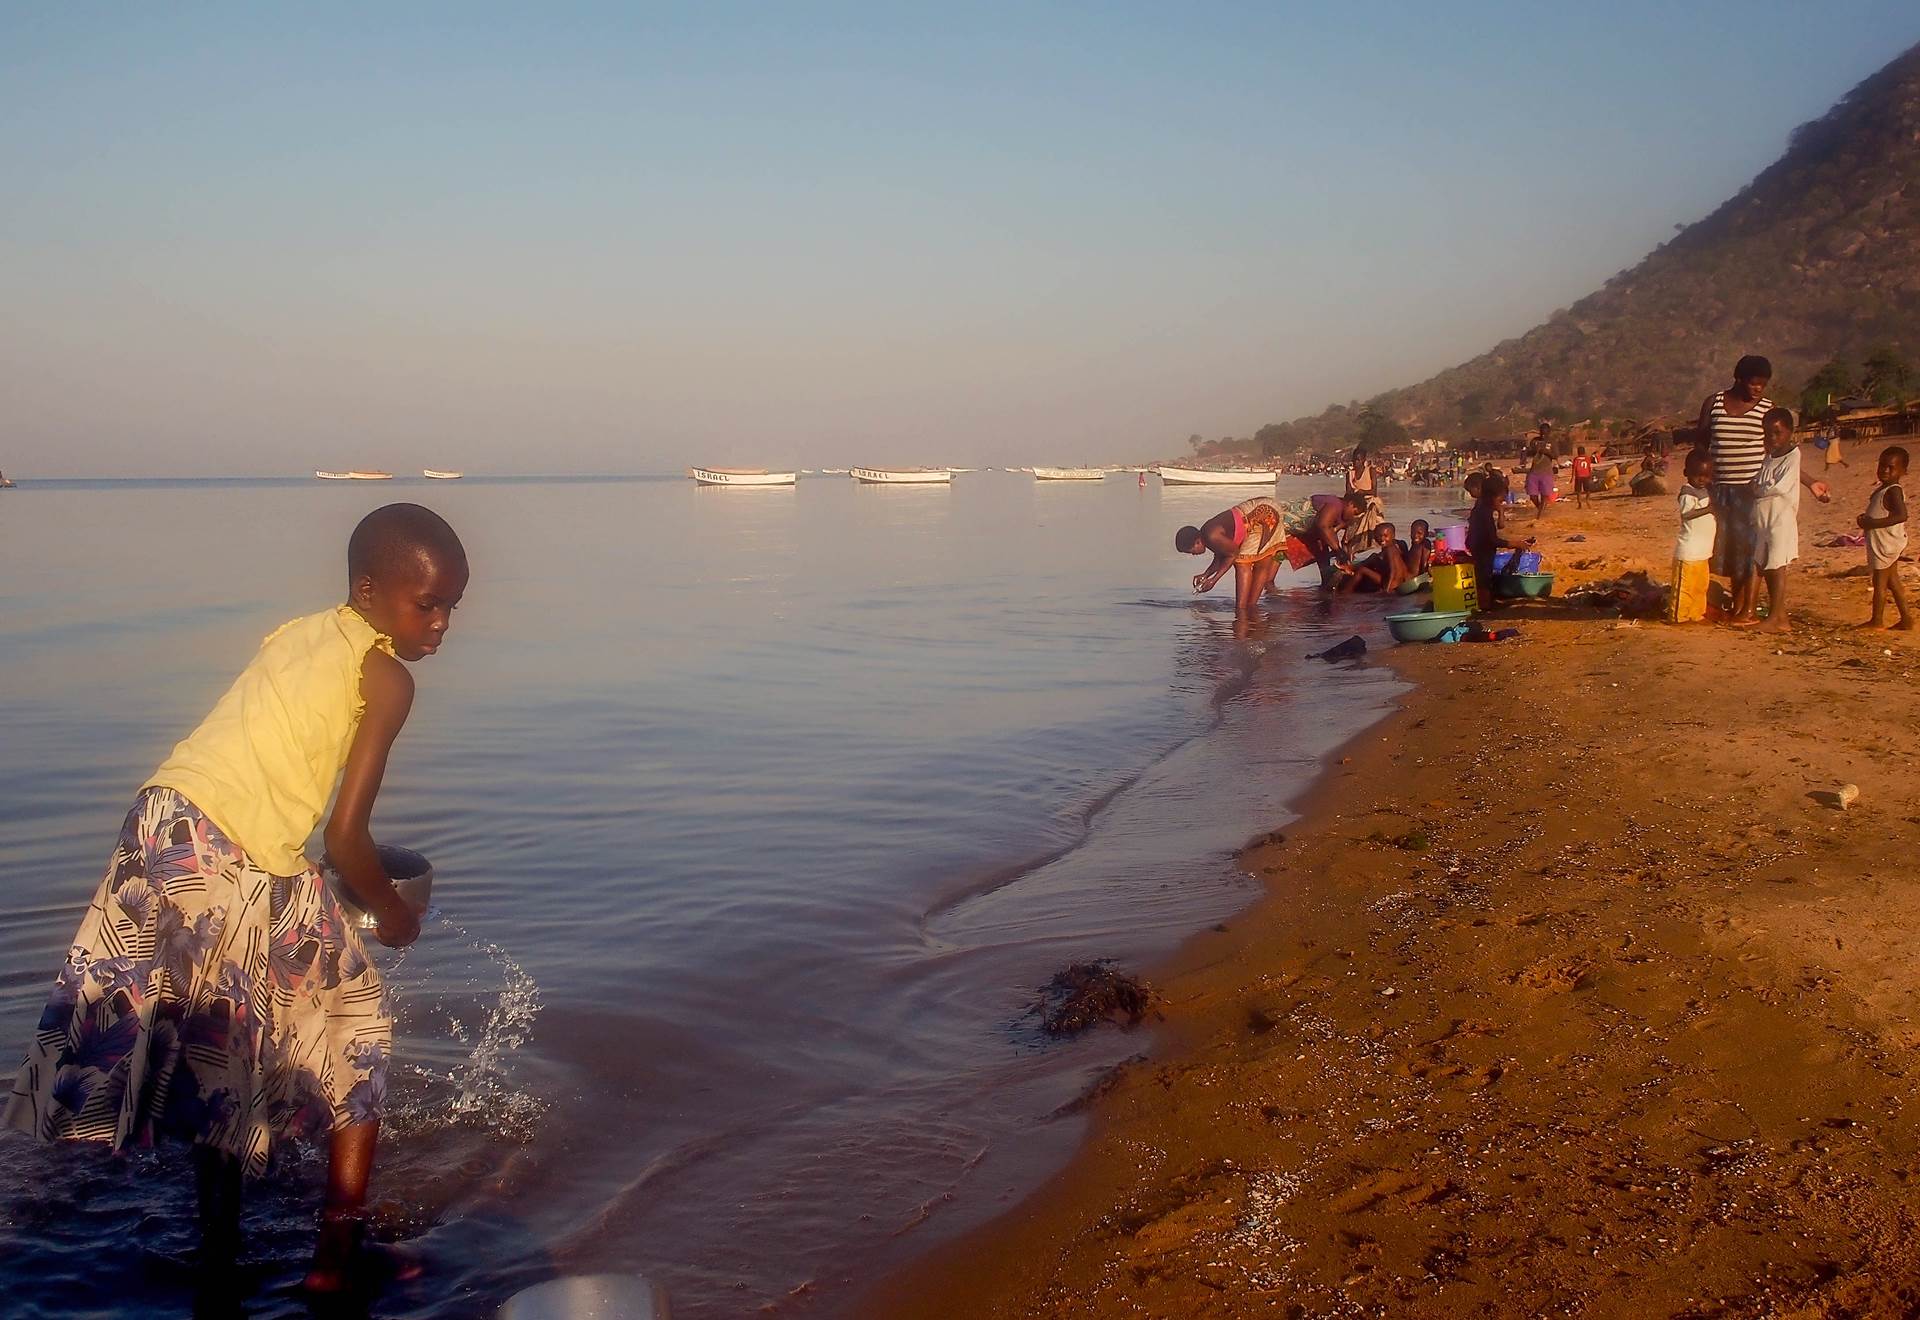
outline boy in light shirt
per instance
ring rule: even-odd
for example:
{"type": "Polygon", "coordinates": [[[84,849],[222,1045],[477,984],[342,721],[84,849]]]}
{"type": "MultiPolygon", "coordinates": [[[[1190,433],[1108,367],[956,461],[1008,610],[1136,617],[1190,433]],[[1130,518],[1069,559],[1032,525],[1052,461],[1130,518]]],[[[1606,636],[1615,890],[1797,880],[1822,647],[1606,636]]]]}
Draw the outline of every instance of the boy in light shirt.
{"type": "Polygon", "coordinates": [[[1706,450],[1698,449],[1689,454],[1685,468],[1686,482],[1678,496],[1680,531],[1677,539],[1667,619],[1674,624],[1704,620],[1711,561],[1717,529],[1716,519],[1709,489],[1713,479],[1713,464],[1706,450]]]}

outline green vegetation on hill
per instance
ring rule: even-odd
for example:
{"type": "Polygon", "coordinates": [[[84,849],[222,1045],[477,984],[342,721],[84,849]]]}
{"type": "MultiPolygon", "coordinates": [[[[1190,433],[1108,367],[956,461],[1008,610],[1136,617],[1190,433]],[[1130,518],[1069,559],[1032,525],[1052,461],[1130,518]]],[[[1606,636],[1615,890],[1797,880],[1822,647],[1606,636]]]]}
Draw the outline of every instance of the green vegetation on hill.
{"type": "Polygon", "coordinates": [[[1515,434],[1539,420],[1690,418],[1703,395],[1727,381],[1732,363],[1745,352],[1764,353],[1776,363],[1775,398],[1798,400],[1853,393],[1891,401],[1920,387],[1899,363],[1920,358],[1920,46],[1913,47],[1848,93],[1827,115],[1796,130],[1784,155],[1731,200],[1580,301],[1521,336],[1423,382],[1287,423],[1270,424],[1239,446],[1276,454],[1390,442],[1404,434],[1453,438],[1515,434]]]}

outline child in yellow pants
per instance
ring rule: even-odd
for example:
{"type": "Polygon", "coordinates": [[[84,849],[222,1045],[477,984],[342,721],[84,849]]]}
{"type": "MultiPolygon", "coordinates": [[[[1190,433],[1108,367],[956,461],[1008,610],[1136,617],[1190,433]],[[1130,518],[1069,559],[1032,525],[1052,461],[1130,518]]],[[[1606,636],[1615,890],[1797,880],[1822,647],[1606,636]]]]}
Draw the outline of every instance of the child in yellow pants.
{"type": "Polygon", "coordinates": [[[1678,496],[1680,531],[1677,539],[1667,617],[1673,623],[1697,622],[1705,618],[1711,558],[1716,534],[1716,520],[1709,489],[1714,467],[1706,451],[1697,449],[1689,455],[1685,469],[1687,482],[1678,496]]]}

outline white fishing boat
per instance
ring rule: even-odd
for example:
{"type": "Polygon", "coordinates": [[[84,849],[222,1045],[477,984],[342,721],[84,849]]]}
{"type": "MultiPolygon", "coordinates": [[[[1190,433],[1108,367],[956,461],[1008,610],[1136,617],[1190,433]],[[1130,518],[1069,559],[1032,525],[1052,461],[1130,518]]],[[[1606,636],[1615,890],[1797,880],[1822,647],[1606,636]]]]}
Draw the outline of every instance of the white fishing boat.
{"type": "Polygon", "coordinates": [[[692,467],[687,474],[699,484],[705,486],[754,487],[793,486],[798,476],[794,471],[774,472],[761,469],[715,468],[692,467]]]}
{"type": "Polygon", "coordinates": [[[1170,485],[1272,485],[1278,474],[1271,470],[1190,468],[1162,465],[1157,469],[1163,483],[1170,485]]]}
{"type": "Polygon", "coordinates": [[[1078,468],[1037,466],[1032,469],[1032,475],[1039,481],[1103,481],[1105,476],[1105,470],[1101,468],[1078,468]]]}
{"type": "Polygon", "coordinates": [[[422,472],[422,476],[429,479],[448,480],[461,479],[464,474],[459,471],[424,468],[422,472]]]}
{"type": "Polygon", "coordinates": [[[912,468],[890,469],[856,467],[849,469],[849,475],[863,484],[918,485],[947,484],[951,482],[952,470],[944,468],[912,468]]]}
{"type": "Polygon", "coordinates": [[[392,480],[394,475],[390,472],[373,470],[352,470],[344,472],[315,470],[314,474],[316,478],[330,480],[392,480]]]}

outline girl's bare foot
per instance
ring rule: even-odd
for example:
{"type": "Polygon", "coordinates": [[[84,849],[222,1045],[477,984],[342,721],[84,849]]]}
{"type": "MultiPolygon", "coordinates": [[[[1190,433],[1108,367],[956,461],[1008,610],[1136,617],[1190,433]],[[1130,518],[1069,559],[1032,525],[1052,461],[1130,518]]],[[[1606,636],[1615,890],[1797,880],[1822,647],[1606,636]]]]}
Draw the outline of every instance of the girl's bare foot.
{"type": "Polygon", "coordinates": [[[1760,621],[1754,625],[1756,631],[1779,633],[1790,631],[1790,624],[1786,615],[1782,612],[1778,614],[1771,614],[1764,620],[1760,621]]]}
{"type": "Polygon", "coordinates": [[[1888,626],[1882,617],[1871,617],[1866,621],[1855,626],[1864,630],[1884,629],[1888,626]]]}
{"type": "Polygon", "coordinates": [[[424,1272],[421,1263],[405,1250],[365,1241],[365,1220],[323,1221],[313,1258],[302,1286],[307,1293],[321,1297],[333,1297],[375,1289],[386,1283],[416,1279],[424,1272]]]}
{"type": "Polygon", "coordinates": [[[1915,627],[1914,619],[1910,616],[1903,616],[1900,620],[1891,626],[1891,630],[1902,631],[1913,631],[1915,627]]]}

